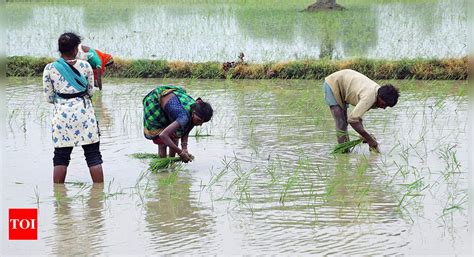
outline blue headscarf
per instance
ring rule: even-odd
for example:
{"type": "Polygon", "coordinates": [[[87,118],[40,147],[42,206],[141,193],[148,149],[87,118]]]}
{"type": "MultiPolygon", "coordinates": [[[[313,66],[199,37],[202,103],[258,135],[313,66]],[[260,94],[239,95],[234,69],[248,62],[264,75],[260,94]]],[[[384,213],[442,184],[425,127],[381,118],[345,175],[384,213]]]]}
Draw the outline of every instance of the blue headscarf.
{"type": "Polygon", "coordinates": [[[77,90],[81,92],[83,92],[87,91],[88,82],[86,78],[76,70],[74,71],[72,67],[62,58],[59,58],[58,60],[53,63],[53,65],[58,71],[65,79],[72,86],[77,90]]]}

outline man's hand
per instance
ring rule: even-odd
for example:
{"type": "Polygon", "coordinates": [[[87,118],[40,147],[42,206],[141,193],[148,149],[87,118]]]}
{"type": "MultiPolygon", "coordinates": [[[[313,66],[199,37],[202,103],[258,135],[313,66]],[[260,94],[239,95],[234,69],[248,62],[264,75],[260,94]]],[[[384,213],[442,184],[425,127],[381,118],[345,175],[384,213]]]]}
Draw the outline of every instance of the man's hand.
{"type": "Polygon", "coordinates": [[[354,129],[355,130],[362,136],[364,140],[363,142],[368,144],[370,148],[371,151],[374,151],[379,152],[378,145],[378,144],[374,136],[368,133],[367,132],[364,128],[361,121],[357,122],[355,122],[349,123],[354,129]]]}
{"type": "Polygon", "coordinates": [[[369,137],[364,139],[363,143],[367,143],[369,146],[369,150],[375,152],[379,153],[380,152],[378,146],[378,142],[377,142],[375,137],[371,134],[370,133],[369,137]]]}
{"type": "Polygon", "coordinates": [[[375,144],[377,144],[376,139],[372,134],[367,134],[366,137],[361,137],[362,140],[363,138],[363,143],[369,144],[369,146],[375,144]]]}
{"type": "Polygon", "coordinates": [[[379,151],[377,140],[376,142],[375,138],[372,138],[371,142],[367,143],[369,144],[369,149],[371,152],[380,153],[380,149],[379,151]]]}
{"type": "Polygon", "coordinates": [[[378,146],[373,147],[371,146],[370,145],[369,150],[370,152],[379,153],[380,153],[380,151],[378,147],[378,146]]]}

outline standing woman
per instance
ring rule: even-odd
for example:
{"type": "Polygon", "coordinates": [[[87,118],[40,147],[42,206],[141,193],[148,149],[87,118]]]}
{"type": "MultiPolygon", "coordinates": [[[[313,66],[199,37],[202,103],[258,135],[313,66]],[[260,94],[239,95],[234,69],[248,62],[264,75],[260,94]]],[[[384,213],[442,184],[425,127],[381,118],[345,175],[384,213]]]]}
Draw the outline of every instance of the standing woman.
{"type": "Polygon", "coordinates": [[[144,114],[144,134],[146,138],[152,140],[158,147],[160,157],[167,157],[167,149],[169,146],[169,156],[173,157],[177,153],[185,163],[192,160],[187,148],[188,142],[188,135],[194,126],[200,126],[211,119],[213,114],[213,110],[210,104],[203,101],[199,97],[195,100],[190,96],[186,92],[183,88],[170,85],[163,85],[156,88],[145,96],[143,100],[144,114]],[[181,137],[181,150],[178,146],[178,141],[181,137]]]}
{"type": "Polygon", "coordinates": [[[64,33],[59,37],[58,44],[61,58],[52,63],[47,64],[44,70],[43,79],[44,94],[47,102],[54,104],[54,114],[52,122],[52,139],[55,148],[53,162],[54,166],[53,177],[54,183],[64,183],[73,147],[82,146],[86,160],[92,179],[94,183],[103,183],[102,157],[99,148],[99,130],[97,121],[92,104],[91,100],[94,84],[94,78],[92,69],[89,63],[85,61],[76,59],[80,37],[73,33],[64,33]]]}

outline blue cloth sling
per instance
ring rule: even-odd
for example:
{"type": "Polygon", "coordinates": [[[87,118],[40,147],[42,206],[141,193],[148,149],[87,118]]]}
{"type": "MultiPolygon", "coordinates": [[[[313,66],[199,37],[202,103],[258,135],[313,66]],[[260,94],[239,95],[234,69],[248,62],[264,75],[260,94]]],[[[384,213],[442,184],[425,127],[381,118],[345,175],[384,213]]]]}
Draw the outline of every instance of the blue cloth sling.
{"type": "Polygon", "coordinates": [[[73,71],[73,67],[66,62],[63,58],[59,58],[58,60],[53,63],[54,66],[70,85],[80,92],[86,92],[87,90],[88,82],[86,78],[75,69],[73,71]]]}

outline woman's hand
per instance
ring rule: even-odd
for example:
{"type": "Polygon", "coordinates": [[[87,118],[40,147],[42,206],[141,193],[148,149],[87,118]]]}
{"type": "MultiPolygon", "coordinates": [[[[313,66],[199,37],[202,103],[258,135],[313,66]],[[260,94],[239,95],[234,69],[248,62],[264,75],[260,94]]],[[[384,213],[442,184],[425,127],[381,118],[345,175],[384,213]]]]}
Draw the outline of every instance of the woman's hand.
{"type": "Polygon", "coordinates": [[[192,155],[189,154],[187,150],[182,150],[180,154],[179,152],[179,155],[182,161],[186,163],[191,162],[193,160],[192,155]]]}
{"type": "Polygon", "coordinates": [[[194,160],[194,155],[190,154],[187,149],[183,149],[183,151],[185,151],[191,159],[192,160],[194,160]]]}

